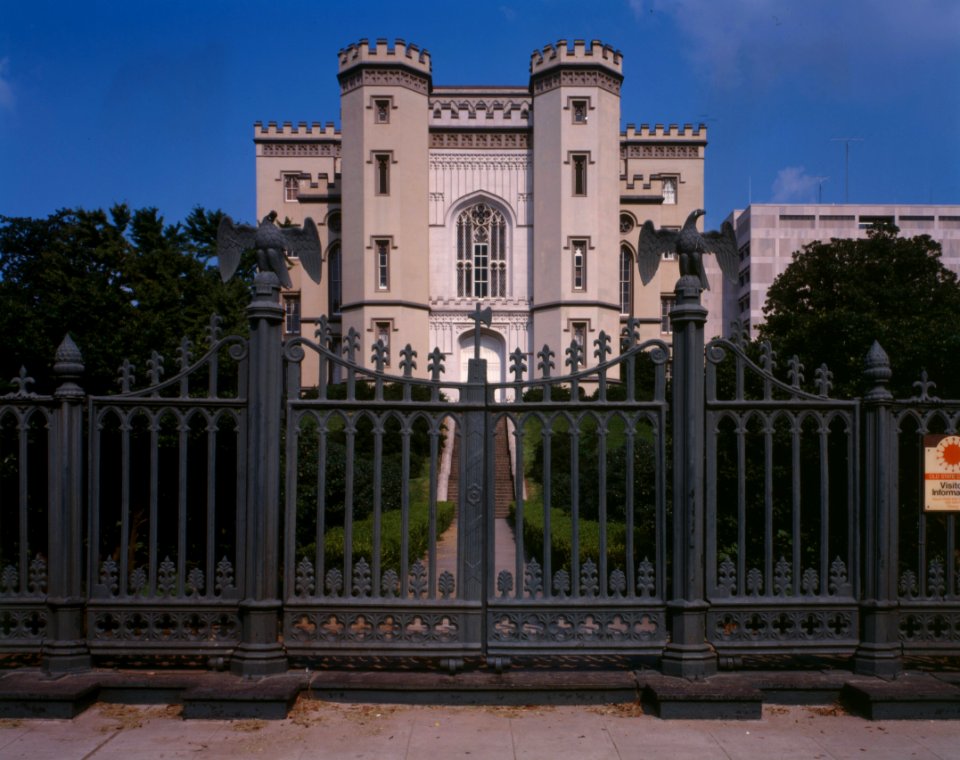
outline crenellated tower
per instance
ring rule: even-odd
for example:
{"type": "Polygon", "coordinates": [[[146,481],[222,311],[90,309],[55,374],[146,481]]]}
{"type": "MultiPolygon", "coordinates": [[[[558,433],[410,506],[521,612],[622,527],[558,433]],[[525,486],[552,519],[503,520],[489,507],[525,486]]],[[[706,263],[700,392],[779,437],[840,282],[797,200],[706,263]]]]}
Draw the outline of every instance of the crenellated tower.
{"type": "Polygon", "coordinates": [[[428,190],[427,175],[429,138],[428,99],[431,88],[431,63],[429,53],[399,39],[391,46],[380,38],[372,47],[366,39],[339,51],[339,79],[341,90],[342,154],[342,234],[343,270],[351,275],[343,279],[342,330],[344,336],[352,326],[361,336],[363,361],[370,361],[369,345],[382,338],[389,346],[391,365],[395,367],[401,346],[408,342],[420,350],[428,343],[429,286],[428,190]]]}
{"type": "Polygon", "coordinates": [[[587,364],[593,364],[593,341],[602,329],[613,338],[614,351],[621,324],[618,297],[620,114],[620,89],[622,81],[622,55],[602,42],[562,41],[533,52],[530,64],[530,89],[533,100],[534,187],[533,234],[533,268],[536,273],[533,292],[533,330],[538,345],[546,343],[557,350],[557,371],[567,371],[561,349],[575,339],[585,348],[587,364]]]}

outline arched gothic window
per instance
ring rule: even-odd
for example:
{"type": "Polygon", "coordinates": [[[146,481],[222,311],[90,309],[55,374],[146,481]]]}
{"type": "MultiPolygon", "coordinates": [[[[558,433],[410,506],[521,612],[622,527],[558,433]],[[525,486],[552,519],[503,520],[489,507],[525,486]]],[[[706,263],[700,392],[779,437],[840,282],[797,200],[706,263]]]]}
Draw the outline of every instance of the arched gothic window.
{"type": "Polygon", "coordinates": [[[457,293],[460,297],[482,298],[506,296],[506,221],[502,213],[481,202],[463,211],[457,218],[457,293]]]}
{"type": "Polygon", "coordinates": [[[620,256],[620,310],[621,314],[632,314],[633,310],[632,295],[632,285],[633,259],[630,248],[625,245],[621,247],[620,256]]]}
{"type": "Polygon", "coordinates": [[[342,297],[342,272],[340,248],[339,242],[334,242],[330,247],[328,251],[328,285],[329,311],[330,315],[339,315],[341,311],[342,297]]]}

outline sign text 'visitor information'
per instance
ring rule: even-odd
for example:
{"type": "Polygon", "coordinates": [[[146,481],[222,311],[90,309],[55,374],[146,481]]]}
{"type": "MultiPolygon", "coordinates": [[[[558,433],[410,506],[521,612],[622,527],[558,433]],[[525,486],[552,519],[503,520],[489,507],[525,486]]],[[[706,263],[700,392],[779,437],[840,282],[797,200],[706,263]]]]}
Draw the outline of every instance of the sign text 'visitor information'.
{"type": "Polygon", "coordinates": [[[925,496],[924,507],[925,511],[960,511],[960,435],[924,435],[924,486],[925,496]]]}

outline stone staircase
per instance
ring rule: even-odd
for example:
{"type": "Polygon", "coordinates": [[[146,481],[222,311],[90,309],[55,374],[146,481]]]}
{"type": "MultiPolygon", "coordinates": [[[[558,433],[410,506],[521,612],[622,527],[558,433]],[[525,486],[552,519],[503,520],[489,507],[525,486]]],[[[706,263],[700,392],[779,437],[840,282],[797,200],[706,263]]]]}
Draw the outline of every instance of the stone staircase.
{"type": "MultiPolygon", "coordinates": [[[[509,514],[509,505],[514,499],[514,484],[511,472],[511,464],[506,420],[502,418],[498,421],[494,434],[494,494],[495,502],[494,517],[506,519],[509,514]]],[[[457,504],[459,499],[460,455],[459,449],[460,445],[459,436],[453,436],[453,447],[451,455],[451,465],[448,486],[447,499],[457,504]]]]}

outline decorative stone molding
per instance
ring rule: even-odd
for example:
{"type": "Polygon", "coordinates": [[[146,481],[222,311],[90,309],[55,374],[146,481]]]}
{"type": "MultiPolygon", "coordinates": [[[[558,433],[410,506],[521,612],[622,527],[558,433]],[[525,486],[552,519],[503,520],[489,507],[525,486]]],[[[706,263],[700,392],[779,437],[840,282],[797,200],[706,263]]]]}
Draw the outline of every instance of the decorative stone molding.
{"type": "Polygon", "coordinates": [[[530,131],[504,132],[473,132],[445,131],[435,129],[430,131],[430,149],[452,148],[467,149],[510,149],[529,150],[531,146],[530,131]]]}

